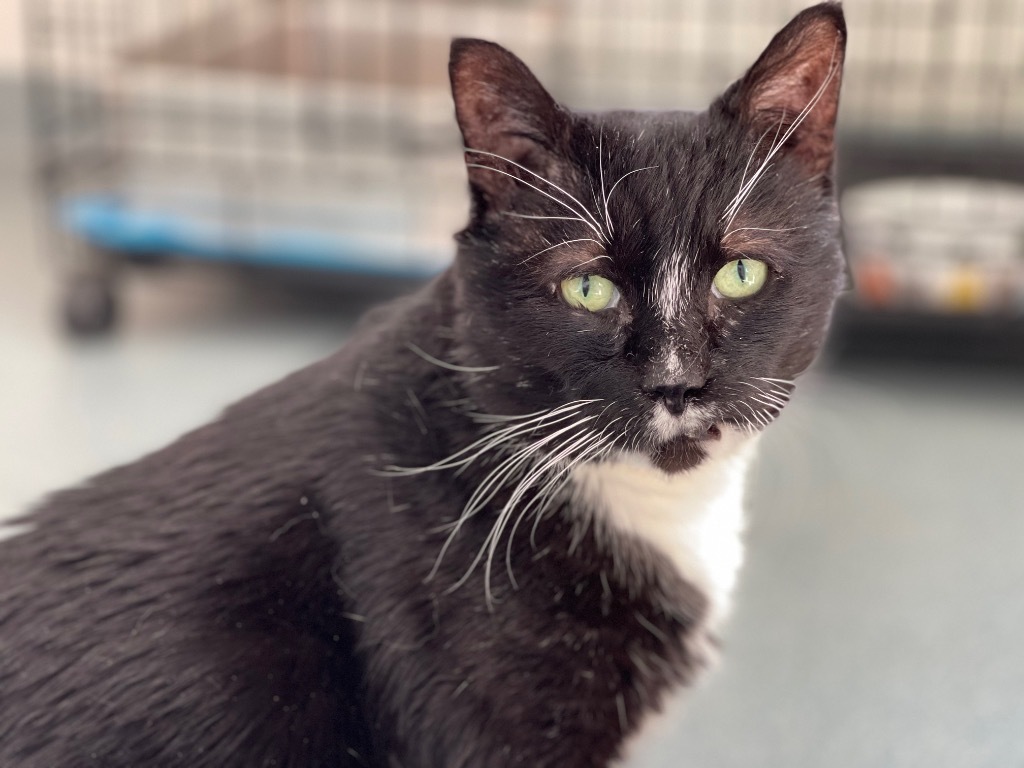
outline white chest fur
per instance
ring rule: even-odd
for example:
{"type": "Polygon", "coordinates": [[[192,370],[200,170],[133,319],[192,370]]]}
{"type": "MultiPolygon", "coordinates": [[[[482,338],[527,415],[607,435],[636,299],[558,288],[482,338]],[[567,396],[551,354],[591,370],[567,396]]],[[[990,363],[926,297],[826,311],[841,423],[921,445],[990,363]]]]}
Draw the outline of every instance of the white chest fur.
{"type": "MultiPolygon", "coordinates": [[[[706,626],[711,630],[728,614],[730,598],[742,560],[743,500],[746,472],[752,458],[757,438],[724,428],[722,440],[713,444],[707,459],[691,471],[668,476],[640,455],[624,455],[620,460],[577,468],[573,477],[576,493],[613,535],[633,536],[665,556],[685,580],[704,593],[710,602],[706,626]]],[[[621,760],[614,764],[620,768],[641,764],[643,744],[655,736],[660,726],[668,727],[678,716],[686,700],[677,694],[662,702],[660,715],[649,714],[623,747],[621,760]]]]}
{"type": "Polygon", "coordinates": [[[743,499],[746,470],[752,457],[756,439],[733,430],[723,430],[722,440],[711,444],[708,458],[694,469],[670,476],[656,468],[643,456],[625,454],[620,460],[579,467],[573,477],[576,494],[614,534],[634,537],[667,557],[685,580],[705,594],[710,602],[708,624],[712,629],[728,612],[729,600],[742,559],[743,499]]]}

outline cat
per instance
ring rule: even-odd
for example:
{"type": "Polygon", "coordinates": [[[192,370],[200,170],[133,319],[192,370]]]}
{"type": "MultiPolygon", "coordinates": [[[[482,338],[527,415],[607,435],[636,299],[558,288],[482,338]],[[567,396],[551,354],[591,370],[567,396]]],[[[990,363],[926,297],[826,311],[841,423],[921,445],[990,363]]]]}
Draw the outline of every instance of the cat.
{"type": "Polygon", "coordinates": [[[23,519],[29,530],[0,544],[0,765],[13,768],[182,766],[589,767],[619,764],[651,717],[712,661],[740,561],[744,473],[760,433],[776,418],[819,349],[844,278],[834,177],[834,135],[846,34],[841,8],[828,2],[805,10],[779,32],[749,71],[702,112],[573,112],[555,102],[521,60],[497,44],[465,38],[452,42],[450,72],[457,120],[464,139],[472,211],[450,268],[416,293],[370,311],[340,352],[247,398],[163,450],[49,497],[23,519]]]}

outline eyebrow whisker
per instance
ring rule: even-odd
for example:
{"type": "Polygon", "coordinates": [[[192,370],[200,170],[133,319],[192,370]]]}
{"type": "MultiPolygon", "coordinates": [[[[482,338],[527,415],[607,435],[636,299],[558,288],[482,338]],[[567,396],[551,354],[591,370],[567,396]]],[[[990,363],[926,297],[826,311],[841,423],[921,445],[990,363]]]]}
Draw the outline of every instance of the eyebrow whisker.
{"type": "Polygon", "coordinates": [[[564,245],[581,242],[592,242],[603,247],[603,243],[592,238],[581,238],[577,239],[562,241],[539,251],[528,257],[519,263],[520,266],[525,263],[542,254],[564,245]]]}

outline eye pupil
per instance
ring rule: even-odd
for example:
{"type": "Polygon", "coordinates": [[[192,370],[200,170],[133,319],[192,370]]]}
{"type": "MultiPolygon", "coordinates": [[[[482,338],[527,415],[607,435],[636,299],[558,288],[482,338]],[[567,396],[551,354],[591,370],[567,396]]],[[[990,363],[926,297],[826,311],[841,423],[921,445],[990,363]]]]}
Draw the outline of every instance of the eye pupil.
{"type": "Polygon", "coordinates": [[[596,274],[571,277],[563,280],[560,287],[563,299],[572,307],[579,309],[585,309],[591,312],[599,312],[616,306],[620,297],[617,287],[608,279],[596,274]]]}
{"type": "Polygon", "coordinates": [[[768,269],[765,263],[756,259],[746,258],[731,261],[721,267],[714,279],[713,284],[714,289],[720,298],[735,299],[742,299],[758,293],[765,285],[768,275],[768,269]]]}

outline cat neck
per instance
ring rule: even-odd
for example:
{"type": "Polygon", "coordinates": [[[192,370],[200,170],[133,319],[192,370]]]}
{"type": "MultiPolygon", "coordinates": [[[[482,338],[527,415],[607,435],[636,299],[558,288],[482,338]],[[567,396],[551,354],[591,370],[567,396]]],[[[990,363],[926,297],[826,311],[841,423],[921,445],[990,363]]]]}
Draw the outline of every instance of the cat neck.
{"type": "MultiPolygon", "coordinates": [[[[572,477],[577,509],[593,516],[604,542],[619,561],[654,555],[660,569],[669,568],[668,579],[679,578],[697,590],[709,601],[705,625],[712,631],[728,613],[730,598],[742,560],[743,500],[746,473],[758,438],[726,428],[721,441],[711,446],[706,459],[693,469],[669,475],[652,465],[646,457],[633,453],[622,453],[617,459],[579,466],[572,477]]],[[[636,570],[637,563],[621,563],[623,570],[636,570]]]]}

